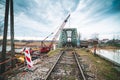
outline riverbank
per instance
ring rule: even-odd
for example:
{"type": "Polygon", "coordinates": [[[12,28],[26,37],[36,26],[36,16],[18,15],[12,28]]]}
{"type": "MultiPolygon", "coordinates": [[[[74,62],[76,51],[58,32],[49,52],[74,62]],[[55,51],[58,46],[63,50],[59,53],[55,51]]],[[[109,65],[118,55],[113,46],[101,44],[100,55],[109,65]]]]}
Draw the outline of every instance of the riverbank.
{"type": "Polygon", "coordinates": [[[120,47],[110,46],[102,46],[104,47],[99,47],[97,48],[104,49],[110,50],[113,49],[120,49],[120,47]]]}
{"type": "Polygon", "coordinates": [[[77,53],[81,56],[82,62],[82,63],[88,67],[86,69],[88,70],[87,74],[95,75],[93,76],[95,77],[94,80],[120,80],[120,72],[118,72],[115,68],[115,66],[111,63],[103,59],[98,56],[94,56],[92,53],[87,50],[83,49],[77,49],[77,53]]]}

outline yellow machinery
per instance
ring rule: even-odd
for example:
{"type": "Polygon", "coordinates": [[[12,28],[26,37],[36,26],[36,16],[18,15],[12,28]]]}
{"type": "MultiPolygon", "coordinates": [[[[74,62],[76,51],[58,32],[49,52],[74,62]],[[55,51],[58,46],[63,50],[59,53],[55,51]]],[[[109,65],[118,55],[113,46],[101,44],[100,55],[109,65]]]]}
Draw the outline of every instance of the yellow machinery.
{"type": "Polygon", "coordinates": [[[15,56],[19,62],[24,63],[25,59],[25,58],[24,54],[15,54],[15,56]]]}

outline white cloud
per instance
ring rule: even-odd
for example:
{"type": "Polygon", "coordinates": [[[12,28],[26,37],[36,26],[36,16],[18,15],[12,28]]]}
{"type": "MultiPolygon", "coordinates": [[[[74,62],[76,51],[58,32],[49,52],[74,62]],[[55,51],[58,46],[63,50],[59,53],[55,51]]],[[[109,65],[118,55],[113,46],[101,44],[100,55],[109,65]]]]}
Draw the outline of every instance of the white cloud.
{"type": "Polygon", "coordinates": [[[5,8],[4,7],[5,5],[0,4],[0,20],[4,18],[5,8]]]}
{"type": "Polygon", "coordinates": [[[83,38],[91,38],[91,35],[95,33],[98,33],[100,36],[100,38],[106,38],[107,35],[107,38],[111,38],[111,35],[114,35],[111,33],[118,31],[116,32],[120,32],[119,26],[120,24],[120,20],[117,18],[120,17],[120,16],[119,12],[118,14],[110,15],[112,16],[105,15],[105,12],[110,9],[112,8],[110,7],[112,3],[112,1],[105,1],[107,0],[102,1],[98,0],[97,1],[91,0],[93,1],[89,0],[81,0],[80,3],[77,8],[72,14],[70,20],[72,28],[73,27],[75,27],[79,30],[77,31],[81,33],[83,38]],[[107,34],[110,33],[112,34],[107,34]]]}
{"type": "MultiPolygon", "coordinates": [[[[57,31],[56,28],[59,29],[57,28],[61,25],[65,18],[66,17],[63,11],[63,9],[60,3],[58,2],[57,2],[54,4],[51,3],[51,1],[47,1],[45,0],[42,2],[38,0],[35,0],[38,5],[32,9],[30,9],[31,16],[24,14],[26,13],[21,13],[17,16],[15,18],[15,26],[18,27],[23,27],[21,26],[28,28],[32,29],[31,30],[33,29],[40,32],[42,34],[46,36],[43,36],[44,38],[52,32],[56,32],[57,31]],[[45,22],[48,21],[48,23],[45,22]],[[42,17],[42,21],[41,19],[42,17]]],[[[38,34],[38,32],[36,33],[32,32],[35,34],[38,34]]],[[[24,32],[22,33],[20,33],[24,35],[24,33],[24,32]]]]}
{"type": "Polygon", "coordinates": [[[20,15],[15,18],[15,26],[18,27],[23,27],[21,26],[27,27],[31,29],[37,30],[41,32],[45,31],[46,32],[48,28],[47,29],[46,25],[40,23],[34,20],[33,20],[27,16],[22,13],[20,15]]]}
{"type": "Polygon", "coordinates": [[[76,5],[75,2],[75,0],[62,0],[61,3],[63,9],[69,11],[67,12],[71,12],[73,7],[76,5]]]}
{"type": "MultiPolygon", "coordinates": [[[[56,33],[56,28],[58,29],[64,20],[68,13],[65,12],[70,12],[74,6],[76,6],[75,0],[66,0],[60,1],[42,0],[44,1],[38,0],[34,0],[36,3],[37,4],[30,8],[29,8],[28,14],[22,12],[18,15],[15,16],[15,27],[21,27],[21,29],[22,31],[22,28],[26,28],[30,30],[29,34],[34,33],[33,34],[33,36],[30,36],[31,38],[35,37],[34,35],[39,36],[38,34],[44,35],[39,37],[41,38],[39,39],[44,38],[52,32],[56,33]],[[32,32],[32,29],[33,31],[37,31],[36,32],[32,32]]],[[[71,14],[70,20],[70,24],[69,25],[69,20],[65,27],[70,27],[77,28],[80,33],[82,34],[83,38],[91,38],[91,36],[93,33],[97,33],[100,34],[100,37],[103,38],[107,36],[109,37],[111,36],[108,36],[113,34],[108,34],[106,33],[111,33],[116,31],[119,32],[120,32],[119,28],[120,22],[118,19],[117,21],[117,17],[119,17],[119,14],[114,15],[116,16],[107,17],[104,15],[100,15],[106,12],[106,11],[110,9],[107,7],[110,7],[112,3],[112,1],[108,1],[104,0],[103,1],[99,0],[95,1],[96,0],[80,0],[79,4],[78,4],[77,8],[75,8],[71,14]]],[[[28,37],[26,38],[30,39],[29,36],[28,34],[28,37]]],[[[20,34],[23,34],[24,36],[24,32],[20,34]]],[[[21,36],[16,36],[19,37],[21,36]]],[[[16,31],[18,31],[17,29],[16,31]]]]}

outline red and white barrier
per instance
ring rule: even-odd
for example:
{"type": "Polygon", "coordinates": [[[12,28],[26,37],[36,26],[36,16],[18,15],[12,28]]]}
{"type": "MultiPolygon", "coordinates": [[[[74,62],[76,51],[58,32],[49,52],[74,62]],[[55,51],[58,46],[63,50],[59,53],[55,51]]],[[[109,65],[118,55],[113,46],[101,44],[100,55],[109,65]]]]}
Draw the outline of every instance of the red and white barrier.
{"type": "Polygon", "coordinates": [[[31,59],[30,52],[30,48],[26,48],[24,51],[25,57],[26,63],[27,61],[27,66],[28,68],[32,68],[33,67],[33,63],[31,59]]]}

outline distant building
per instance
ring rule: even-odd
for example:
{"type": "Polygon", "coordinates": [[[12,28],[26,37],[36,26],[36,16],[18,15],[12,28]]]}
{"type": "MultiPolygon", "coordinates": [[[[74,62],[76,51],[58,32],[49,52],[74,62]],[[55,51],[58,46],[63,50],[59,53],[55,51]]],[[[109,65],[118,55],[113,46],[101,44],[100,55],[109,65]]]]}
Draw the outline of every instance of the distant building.
{"type": "Polygon", "coordinates": [[[103,43],[106,43],[110,40],[108,39],[104,39],[100,41],[103,43]]]}

